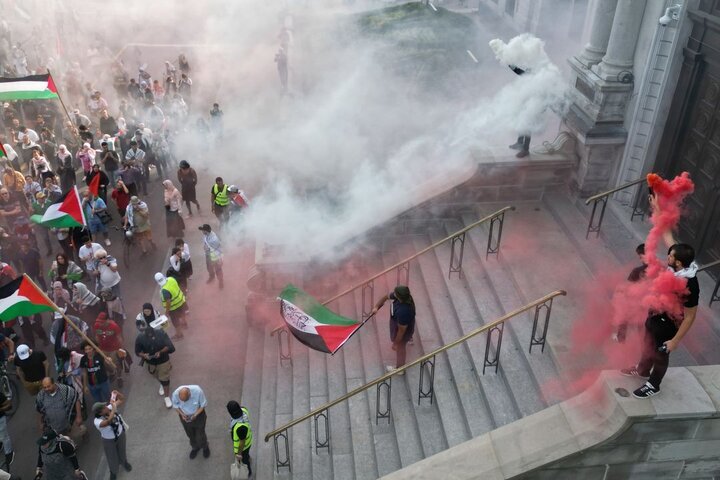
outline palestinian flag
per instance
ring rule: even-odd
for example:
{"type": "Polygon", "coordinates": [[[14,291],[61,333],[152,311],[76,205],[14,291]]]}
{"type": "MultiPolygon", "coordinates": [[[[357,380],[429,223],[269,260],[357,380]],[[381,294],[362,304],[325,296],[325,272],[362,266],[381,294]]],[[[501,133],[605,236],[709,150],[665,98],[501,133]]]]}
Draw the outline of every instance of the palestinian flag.
{"type": "Polygon", "coordinates": [[[99,195],[100,187],[100,174],[98,173],[93,176],[88,186],[89,191],[96,197],[100,196],[99,195]]]}
{"type": "Polygon", "coordinates": [[[0,101],[26,100],[35,99],[53,99],[58,98],[58,91],[50,74],[42,74],[40,75],[32,75],[24,77],[14,78],[0,77],[0,101]]]}
{"type": "Polygon", "coordinates": [[[9,157],[2,143],[0,141],[0,159],[9,157]]]}
{"type": "Polygon", "coordinates": [[[57,201],[49,206],[43,215],[32,215],[30,218],[33,222],[49,228],[59,228],[82,227],[87,225],[78,190],[76,186],[65,194],[57,201]]]}
{"type": "Polygon", "coordinates": [[[361,322],[340,316],[327,309],[315,299],[296,287],[289,284],[284,288],[279,297],[281,304],[281,313],[291,332],[300,342],[313,349],[327,353],[333,354],[362,326],[361,322]]]}
{"type": "Polygon", "coordinates": [[[56,309],[54,304],[44,295],[42,291],[35,286],[33,282],[24,275],[14,280],[8,284],[0,288],[0,321],[5,322],[12,320],[20,316],[28,316],[45,311],[52,311],[56,309]]]}

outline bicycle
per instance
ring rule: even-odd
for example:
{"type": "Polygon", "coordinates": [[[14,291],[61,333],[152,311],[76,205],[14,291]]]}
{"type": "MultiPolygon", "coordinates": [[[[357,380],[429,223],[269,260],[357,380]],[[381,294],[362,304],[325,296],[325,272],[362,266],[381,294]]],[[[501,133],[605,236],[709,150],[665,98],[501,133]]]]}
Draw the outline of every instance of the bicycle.
{"type": "Polygon", "coordinates": [[[2,361],[0,364],[0,389],[5,396],[11,403],[11,408],[5,412],[6,417],[11,417],[18,409],[20,400],[18,383],[14,379],[10,377],[10,373],[7,368],[7,361],[2,361]]]}
{"type": "Polygon", "coordinates": [[[123,238],[123,262],[126,268],[130,268],[130,253],[133,246],[135,242],[134,239],[134,227],[130,226],[125,227],[121,227],[115,226],[114,228],[119,231],[120,230],[124,231],[123,238]]]}

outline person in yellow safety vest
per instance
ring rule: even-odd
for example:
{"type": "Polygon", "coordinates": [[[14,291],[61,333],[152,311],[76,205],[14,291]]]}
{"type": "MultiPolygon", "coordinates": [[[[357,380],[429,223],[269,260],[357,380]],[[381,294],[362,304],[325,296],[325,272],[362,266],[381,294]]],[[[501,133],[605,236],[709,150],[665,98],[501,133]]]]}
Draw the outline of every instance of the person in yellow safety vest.
{"type": "Polygon", "coordinates": [[[222,177],[217,177],[211,191],[211,209],[218,219],[221,224],[226,222],[228,220],[230,199],[228,192],[228,186],[224,184],[222,177]]]}
{"type": "Polygon", "coordinates": [[[171,338],[178,340],[184,338],[183,332],[187,327],[185,315],[188,309],[186,299],[176,279],[171,277],[166,277],[161,273],[155,273],[155,280],[161,288],[160,293],[162,303],[165,309],[165,313],[170,319],[177,333],[171,338]]]}
{"type": "Polygon", "coordinates": [[[233,443],[233,449],[237,463],[238,462],[246,465],[248,469],[248,475],[252,477],[252,469],[250,463],[250,451],[253,441],[252,429],[250,424],[248,411],[245,407],[241,407],[236,401],[232,400],[226,404],[227,410],[231,417],[230,428],[230,432],[233,443]]]}

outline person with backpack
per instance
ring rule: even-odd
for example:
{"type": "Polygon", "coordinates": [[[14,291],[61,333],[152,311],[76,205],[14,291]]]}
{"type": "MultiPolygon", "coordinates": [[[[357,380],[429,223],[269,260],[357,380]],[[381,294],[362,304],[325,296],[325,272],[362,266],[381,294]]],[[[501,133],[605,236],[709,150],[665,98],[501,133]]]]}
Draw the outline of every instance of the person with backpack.
{"type": "Polygon", "coordinates": [[[115,389],[111,395],[110,402],[98,402],[93,405],[94,424],[101,435],[104,452],[107,460],[110,472],[110,480],[116,480],[120,464],[129,473],[132,469],[131,464],[127,461],[126,446],[126,433],[128,426],[119,413],[118,408],[124,401],[124,396],[115,389]]]}
{"type": "Polygon", "coordinates": [[[62,435],[51,429],[46,429],[41,437],[37,440],[38,448],[38,459],[36,471],[36,478],[44,477],[49,480],[69,480],[86,479],[85,474],[80,468],[76,453],[76,447],[73,441],[69,437],[62,435]]]}

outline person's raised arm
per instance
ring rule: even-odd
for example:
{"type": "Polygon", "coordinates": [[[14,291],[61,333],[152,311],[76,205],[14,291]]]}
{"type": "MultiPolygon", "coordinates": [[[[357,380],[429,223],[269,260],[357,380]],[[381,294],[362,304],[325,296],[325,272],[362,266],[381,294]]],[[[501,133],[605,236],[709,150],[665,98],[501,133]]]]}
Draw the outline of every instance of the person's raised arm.
{"type": "MultiPolygon", "coordinates": [[[[667,247],[669,248],[678,243],[674,238],[671,228],[663,232],[663,239],[667,247]]],[[[661,211],[657,197],[653,194],[649,195],[649,200],[652,212],[659,215],[661,211]]]]}

